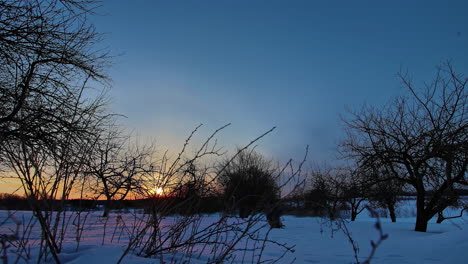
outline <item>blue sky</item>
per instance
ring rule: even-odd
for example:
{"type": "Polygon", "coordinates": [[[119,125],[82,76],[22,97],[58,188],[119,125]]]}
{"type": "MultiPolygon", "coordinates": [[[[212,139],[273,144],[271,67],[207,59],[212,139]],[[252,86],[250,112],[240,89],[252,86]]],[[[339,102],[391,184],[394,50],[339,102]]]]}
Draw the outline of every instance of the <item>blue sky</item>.
{"type": "Polygon", "coordinates": [[[99,12],[106,15],[91,18],[99,32],[104,32],[104,43],[116,57],[109,73],[112,80],[112,110],[128,117],[122,122],[137,134],[155,139],[161,148],[175,149],[181,146],[185,137],[200,123],[205,124],[198,138],[203,138],[215,129],[227,123],[233,123],[219,138],[219,143],[229,149],[237,145],[242,145],[274,126],[276,131],[260,142],[259,148],[269,156],[283,160],[289,157],[300,158],[306,145],[310,146],[309,160],[332,162],[338,141],[342,135],[339,115],[345,113],[345,107],[357,108],[364,103],[380,105],[391,97],[404,92],[395,74],[401,69],[410,71],[417,84],[430,80],[438,64],[446,60],[451,60],[456,70],[468,74],[468,1],[217,1],[134,1],[114,0],[103,2],[99,12]]]}

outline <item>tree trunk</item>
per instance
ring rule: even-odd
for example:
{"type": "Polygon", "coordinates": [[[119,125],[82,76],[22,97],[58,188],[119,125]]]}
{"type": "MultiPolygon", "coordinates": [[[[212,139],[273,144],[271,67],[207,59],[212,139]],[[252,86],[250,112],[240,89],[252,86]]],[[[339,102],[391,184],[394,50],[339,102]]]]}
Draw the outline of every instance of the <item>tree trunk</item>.
{"type": "Polygon", "coordinates": [[[393,204],[389,204],[388,207],[388,209],[390,214],[391,220],[392,222],[396,222],[395,206],[393,204]]]}
{"type": "Polygon", "coordinates": [[[428,222],[429,221],[421,220],[417,218],[415,227],[415,231],[424,232],[428,231],[427,230],[428,222]]]}
{"type": "Polygon", "coordinates": [[[285,226],[282,224],[281,217],[282,211],[280,208],[276,207],[275,207],[272,209],[267,213],[266,214],[267,219],[270,226],[270,228],[281,228],[285,226]]]}
{"type": "Polygon", "coordinates": [[[440,224],[441,223],[445,220],[445,217],[444,217],[442,212],[438,212],[438,217],[436,223],[440,224]]]}
{"type": "Polygon", "coordinates": [[[104,208],[104,212],[102,216],[103,217],[108,217],[110,212],[111,206],[111,200],[108,199],[105,204],[104,208]]]}
{"type": "Polygon", "coordinates": [[[420,193],[417,194],[417,199],[416,203],[417,211],[416,222],[415,227],[415,231],[424,232],[428,231],[427,230],[428,220],[429,220],[425,215],[425,206],[424,204],[425,200],[425,196],[424,192],[420,193]]]}
{"type": "Polygon", "coordinates": [[[104,213],[103,213],[102,217],[108,217],[109,215],[110,208],[106,205],[104,209],[104,213]]]}
{"type": "Polygon", "coordinates": [[[334,202],[333,203],[330,209],[329,214],[331,220],[335,220],[337,217],[337,213],[336,206],[337,208],[337,203],[336,201],[334,202]]]}
{"type": "Polygon", "coordinates": [[[351,211],[351,221],[355,221],[357,216],[357,211],[353,209],[351,211]]]}

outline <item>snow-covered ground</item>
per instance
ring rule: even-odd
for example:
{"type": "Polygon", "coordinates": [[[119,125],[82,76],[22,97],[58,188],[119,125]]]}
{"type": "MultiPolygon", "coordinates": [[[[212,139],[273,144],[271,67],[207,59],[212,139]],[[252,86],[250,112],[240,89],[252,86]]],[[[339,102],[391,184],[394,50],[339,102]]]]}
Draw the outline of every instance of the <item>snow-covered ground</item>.
{"type": "MultiPolygon", "coordinates": [[[[468,217],[459,218],[445,221],[441,224],[436,224],[434,219],[430,222],[427,233],[414,232],[414,210],[411,206],[411,202],[407,202],[400,208],[400,215],[404,216],[397,219],[397,223],[391,223],[388,218],[381,218],[382,230],[389,236],[378,248],[371,263],[467,263],[468,255],[468,217]]],[[[289,252],[278,263],[289,263],[294,260],[298,263],[355,263],[353,248],[347,237],[341,230],[335,230],[336,226],[320,218],[283,216],[285,228],[271,230],[270,239],[280,243],[285,243],[289,246],[294,246],[294,253],[289,252]]],[[[100,212],[92,212],[88,216],[78,251],[76,240],[76,228],[73,224],[75,219],[71,219],[69,230],[65,238],[63,249],[59,256],[63,263],[78,263],[95,264],[116,263],[126,248],[128,239],[121,230],[130,230],[134,215],[127,213],[113,213],[107,222],[99,217],[100,212]]],[[[359,248],[359,258],[361,262],[369,255],[371,248],[371,240],[378,240],[379,232],[375,228],[376,220],[372,218],[368,212],[363,212],[355,222],[349,222],[345,225],[351,233],[359,248]]],[[[36,255],[40,246],[39,240],[40,234],[37,228],[33,228],[30,238],[31,258],[30,263],[36,263],[36,255]]],[[[140,257],[130,252],[121,263],[159,263],[159,260],[140,257]]],[[[284,253],[277,247],[267,247],[263,253],[263,259],[275,258],[284,253]]],[[[16,212],[14,217],[25,225],[31,217],[31,212],[16,212]]],[[[0,234],[10,233],[15,227],[12,221],[8,221],[0,227],[0,234]]],[[[203,255],[198,259],[191,259],[188,263],[205,263],[209,257],[203,255]]],[[[208,222],[218,219],[218,215],[204,216],[203,222],[208,222]]],[[[5,220],[8,212],[0,210],[0,224],[5,220]]],[[[15,260],[14,252],[9,252],[8,256],[11,263],[15,260]]],[[[20,263],[27,262],[21,259],[20,263]]],[[[13,246],[9,251],[14,251],[13,246]]]]}

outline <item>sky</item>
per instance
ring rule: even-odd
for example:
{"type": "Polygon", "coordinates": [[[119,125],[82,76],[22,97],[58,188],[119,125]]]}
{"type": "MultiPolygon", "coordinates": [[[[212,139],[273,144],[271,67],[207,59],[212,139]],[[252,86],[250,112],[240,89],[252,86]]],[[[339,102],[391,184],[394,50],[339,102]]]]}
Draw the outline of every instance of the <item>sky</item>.
{"type": "Polygon", "coordinates": [[[244,145],[264,132],[275,126],[276,130],[260,141],[258,147],[266,156],[281,160],[302,158],[306,145],[310,145],[308,161],[333,163],[336,155],[336,145],[343,136],[340,115],[346,114],[346,109],[357,109],[364,104],[381,105],[394,96],[403,94],[405,90],[396,76],[399,71],[408,71],[418,86],[432,79],[437,65],[449,59],[457,72],[468,74],[468,1],[262,1],[258,0],[214,1],[138,1],[114,0],[103,2],[98,11],[101,15],[90,18],[99,32],[104,33],[102,45],[106,46],[115,57],[108,75],[113,79],[110,93],[112,111],[126,116],[121,123],[140,137],[155,139],[158,147],[176,150],[183,146],[184,140],[197,125],[204,124],[193,143],[198,144],[218,127],[231,123],[218,137],[218,144],[228,150],[244,145]]]}

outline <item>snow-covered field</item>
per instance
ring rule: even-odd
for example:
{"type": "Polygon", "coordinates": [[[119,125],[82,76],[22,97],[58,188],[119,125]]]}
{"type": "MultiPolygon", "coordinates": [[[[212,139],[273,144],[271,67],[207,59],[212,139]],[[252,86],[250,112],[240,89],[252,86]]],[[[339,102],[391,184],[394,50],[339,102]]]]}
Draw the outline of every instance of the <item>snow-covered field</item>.
{"type": "MultiPolygon", "coordinates": [[[[378,248],[371,263],[467,263],[468,257],[468,217],[459,218],[445,221],[441,224],[436,224],[433,218],[426,233],[414,232],[414,210],[409,202],[400,209],[400,215],[405,216],[397,218],[397,223],[391,223],[388,218],[381,218],[382,229],[389,236],[378,248]]],[[[313,217],[305,217],[283,216],[285,228],[271,230],[270,239],[280,243],[285,243],[289,246],[294,246],[294,252],[289,252],[278,263],[289,263],[294,260],[298,263],[355,263],[353,247],[347,237],[341,230],[334,230],[336,226],[322,219],[313,217]]],[[[59,256],[63,263],[79,263],[94,264],[116,263],[124,251],[128,242],[128,238],[122,230],[130,230],[134,215],[127,213],[113,213],[108,221],[101,218],[99,211],[88,214],[78,250],[77,251],[75,219],[70,219],[69,228],[63,244],[63,249],[59,256]]],[[[355,222],[350,222],[346,224],[359,248],[359,258],[361,262],[369,255],[371,248],[370,240],[378,240],[379,234],[375,227],[376,220],[370,217],[369,212],[363,212],[355,222]]],[[[40,246],[39,240],[40,232],[36,226],[32,230],[29,241],[30,247],[30,263],[36,263],[36,255],[40,246]]],[[[133,253],[129,253],[121,263],[159,263],[159,259],[150,259],[137,256],[133,253]]],[[[275,258],[281,255],[282,251],[277,247],[266,247],[263,253],[263,259],[275,258]]],[[[31,218],[31,212],[15,212],[15,217],[24,226],[31,218]]],[[[12,221],[6,221],[0,228],[0,234],[7,234],[16,227],[12,221]]],[[[199,259],[193,257],[188,263],[205,263],[209,257],[201,255],[199,259]]],[[[218,219],[218,215],[204,216],[203,222],[208,222],[218,219]]],[[[8,257],[12,264],[15,259],[14,248],[10,247],[8,257]]],[[[4,222],[8,212],[0,210],[0,223],[4,222]]],[[[252,259],[248,257],[246,262],[251,263],[252,259]]],[[[28,262],[21,258],[20,263],[28,262]]],[[[169,217],[166,221],[172,221],[169,217]]]]}

